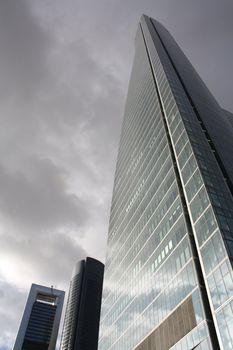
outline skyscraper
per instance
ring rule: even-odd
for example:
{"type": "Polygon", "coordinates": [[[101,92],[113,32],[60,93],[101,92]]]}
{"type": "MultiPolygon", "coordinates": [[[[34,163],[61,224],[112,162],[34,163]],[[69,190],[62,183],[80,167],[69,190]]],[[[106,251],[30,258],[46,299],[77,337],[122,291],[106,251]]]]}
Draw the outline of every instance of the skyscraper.
{"type": "Polygon", "coordinates": [[[97,350],[101,300],[104,266],[101,262],[87,256],[86,260],[82,260],[78,262],[73,271],[72,278],[70,284],[69,294],[67,304],[60,350],[97,350]]]}
{"type": "Polygon", "coordinates": [[[233,247],[233,129],[228,120],[230,113],[223,111],[172,37],[160,23],[146,16],[142,16],[136,36],[134,61],[129,86],[115,175],[107,249],[101,317],[99,345],[99,350],[150,350],[233,349],[233,276],[232,269],[233,247]]]}
{"type": "Polygon", "coordinates": [[[32,284],[19,330],[13,350],[55,350],[56,343],[59,326],[64,298],[64,292],[56,289],[34,284],[32,284]]]}

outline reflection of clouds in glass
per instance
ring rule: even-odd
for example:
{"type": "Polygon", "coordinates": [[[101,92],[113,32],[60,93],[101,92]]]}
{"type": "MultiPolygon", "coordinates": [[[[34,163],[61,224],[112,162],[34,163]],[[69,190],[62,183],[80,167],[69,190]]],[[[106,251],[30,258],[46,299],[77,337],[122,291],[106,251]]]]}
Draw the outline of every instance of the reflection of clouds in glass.
{"type": "MultiPolygon", "coordinates": [[[[117,242],[111,242],[111,246],[113,246],[113,250],[111,249],[106,262],[106,266],[108,266],[107,272],[110,273],[109,279],[116,279],[124,275],[119,275],[119,269],[121,269],[133,278],[140,268],[139,264],[144,265],[148,259],[150,257],[154,254],[156,249],[159,257],[159,265],[168,253],[167,250],[165,255],[162,246],[168,244],[167,239],[171,240],[171,238],[175,239],[174,245],[177,245],[187,230],[183,220],[179,220],[177,225],[177,221],[181,213],[181,208],[179,199],[175,199],[177,194],[175,188],[170,188],[172,182],[174,186],[174,180],[172,177],[167,184],[165,200],[160,203],[163,204],[158,212],[155,210],[159,209],[155,205],[154,201],[152,201],[154,207],[148,205],[149,214],[145,212],[137,223],[131,223],[131,227],[125,232],[126,240],[120,240],[117,242]],[[172,237],[168,238],[168,233],[171,229],[172,227],[172,237]],[[148,220],[148,215],[153,212],[152,220],[148,220]],[[112,254],[112,261],[108,260],[112,254]],[[161,258],[160,252],[164,254],[161,258]],[[140,220],[145,222],[140,224],[140,220]],[[165,211],[167,215],[163,215],[165,211]],[[132,235],[131,239],[128,238],[132,235]]],[[[173,245],[171,245],[169,251],[173,245]]]]}
{"type": "Polygon", "coordinates": [[[110,346],[110,339],[109,335],[115,332],[116,327],[115,323],[114,325],[108,325],[104,324],[104,326],[100,328],[99,341],[100,339],[102,343],[103,342],[109,346],[110,346]]]}
{"type": "MultiPolygon", "coordinates": [[[[156,245],[151,244],[149,239],[148,243],[150,247],[150,251],[147,249],[142,250],[135,260],[131,262],[127,270],[120,265],[115,267],[114,276],[114,281],[118,281],[117,287],[114,288],[115,283],[111,285],[110,289],[113,294],[118,292],[118,286],[119,284],[122,285],[129,283],[131,281],[134,285],[139,285],[140,279],[144,280],[143,284],[147,286],[150,281],[151,277],[146,281],[145,275],[149,272],[152,276],[154,273],[169,255],[171,255],[183,236],[185,231],[183,220],[181,217],[173,228],[172,237],[170,235],[163,240],[162,245],[157,246],[156,245]],[[155,245],[156,247],[154,251],[155,245]]],[[[110,285],[113,280],[113,274],[110,274],[110,277],[106,272],[105,277],[105,282],[107,286],[110,285]]],[[[167,275],[167,283],[171,277],[172,279],[173,273],[172,268],[168,268],[167,275]]],[[[184,251],[191,249],[187,245],[189,245],[186,240],[186,245],[184,244],[183,247],[184,251]]],[[[128,290],[130,290],[134,287],[130,286],[129,285],[128,290]]],[[[181,262],[177,267],[179,269],[182,264],[181,262]]],[[[162,274],[163,278],[165,276],[163,272],[162,274]]],[[[114,294],[110,296],[114,298],[114,294]]],[[[145,289],[143,286],[143,290],[145,289]]]]}
{"type": "MultiPolygon", "coordinates": [[[[174,279],[170,281],[169,285],[165,285],[163,290],[159,289],[151,288],[149,284],[145,286],[145,290],[141,292],[135,288],[135,293],[130,292],[123,295],[120,300],[124,300],[125,297],[129,302],[120,312],[120,303],[114,306],[114,313],[106,317],[103,321],[103,334],[106,338],[105,330],[105,324],[110,326],[112,321],[116,327],[113,332],[108,332],[108,339],[111,339],[111,344],[117,341],[117,347],[123,349],[124,342],[130,342],[131,346],[135,346],[137,342],[159,324],[182,300],[186,298],[197,285],[197,281],[193,261],[192,259],[174,279]],[[139,326],[143,324],[143,328],[139,326]],[[118,341],[116,340],[121,336],[118,341]]],[[[101,347],[104,343],[104,349],[106,340],[102,339],[100,342],[101,347]]],[[[151,277],[149,273],[147,277],[151,277]]],[[[115,349],[114,345],[111,349],[115,349]]],[[[162,273],[159,277],[162,278],[162,273]]]]}
{"type": "Polygon", "coordinates": [[[207,280],[209,285],[210,291],[214,306],[215,309],[219,307],[219,306],[233,295],[233,275],[231,266],[229,261],[224,261],[208,278],[207,280]]]}
{"type": "MultiPolygon", "coordinates": [[[[110,308],[114,309],[114,317],[113,322],[123,313],[132,309],[132,304],[137,306],[141,311],[155,299],[167,284],[171,282],[173,283],[172,287],[173,291],[180,282],[178,276],[174,282],[172,279],[190,258],[190,248],[187,235],[180,243],[170,256],[164,263],[159,270],[151,269],[151,265],[147,263],[139,272],[134,279],[129,281],[129,284],[114,283],[110,288],[110,283],[106,282],[107,286],[111,292],[112,299],[110,298],[106,298],[103,306],[102,322],[105,322],[105,317],[111,317],[110,308]],[[140,298],[142,294],[144,297],[140,298]]],[[[192,273],[187,279],[187,282],[192,277],[192,273]]],[[[195,286],[195,277],[192,282],[195,286]]],[[[147,261],[151,263],[151,260],[147,261]]]]}
{"type": "Polygon", "coordinates": [[[233,301],[231,301],[231,302],[224,306],[224,308],[220,310],[217,314],[217,320],[220,328],[220,332],[226,348],[227,349],[231,349],[233,344],[233,324],[232,320],[233,314],[233,301]]]}
{"type": "MultiPolygon", "coordinates": [[[[161,144],[159,149],[154,149],[150,160],[153,164],[156,160],[160,159],[162,171],[158,173],[150,172],[151,181],[149,181],[146,198],[148,202],[146,205],[142,202],[142,198],[136,202],[138,206],[137,211],[140,210],[140,217],[135,216],[135,211],[131,212],[131,216],[127,216],[123,217],[119,224],[115,226],[114,232],[114,236],[117,230],[119,231],[117,237],[119,242],[121,241],[121,251],[112,251],[111,247],[108,256],[109,262],[107,258],[107,264],[117,263],[121,264],[125,257],[131,255],[130,261],[132,261],[132,254],[134,254],[133,246],[139,243],[142,235],[144,238],[143,245],[145,241],[145,237],[149,237],[161,220],[167,221],[167,217],[162,215],[160,213],[165,203],[162,203],[162,199],[169,199],[170,194],[167,190],[175,180],[174,172],[168,172],[172,169],[171,160],[167,156],[165,152],[166,144],[165,145],[164,131],[158,123],[155,130],[153,132],[163,140],[163,144],[161,144]],[[127,219],[126,224],[122,226],[126,217],[127,219]],[[161,151],[164,154],[161,161],[161,151]],[[154,197],[151,202],[149,197],[154,197]],[[163,182],[164,178],[166,180],[165,185],[163,182]],[[167,178],[167,173],[170,176],[167,178]],[[141,230],[140,234],[137,233],[141,230]],[[158,157],[155,157],[156,153],[158,157]],[[151,187],[152,183],[154,187],[151,187]]],[[[159,242],[159,231],[161,235],[162,230],[156,230],[158,231],[154,237],[157,241],[153,246],[157,246],[159,242]]],[[[139,189],[144,184],[145,180],[144,179],[140,182],[139,189]]],[[[135,177],[133,177],[132,182],[134,181],[135,177]]],[[[171,200],[170,205],[173,204],[171,200]]],[[[114,205],[112,209],[114,212],[114,205]]],[[[148,165],[148,161],[145,165],[148,165]]],[[[111,240],[111,246],[113,243],[111,240]]]]}
{"type": "Polygon", "coordinates": [[[205,321],[199,325],[199,326],[194,329],[171,348],[171,350],[188,350],[192,349],[199,350],[206,349],[204,350],[209,350],[213,349],[208,338],[210,337],[208,327],[205,321]]]}

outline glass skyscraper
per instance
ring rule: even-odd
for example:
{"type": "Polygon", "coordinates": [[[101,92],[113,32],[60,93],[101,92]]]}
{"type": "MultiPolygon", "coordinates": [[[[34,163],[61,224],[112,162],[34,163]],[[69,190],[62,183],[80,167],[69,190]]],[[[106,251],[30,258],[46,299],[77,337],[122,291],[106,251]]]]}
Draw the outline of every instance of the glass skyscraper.
{"type": "Polygon", "coordinates": [[[64,299],[64,291],[58,290],[51,287],[47,287],[35,284],[32,284],[20,326],[19,330],[13,350],[55,350],[58,332],[64,299]]]}
{"type": "Polygon", "coordinates": [[[98,338],[102,289],[103,281],[104,265],[99,261],[88,256],[86,259],[78,262],[73,270],[66,310],[62,336],[60,350],[96,350],[98,345],[98,338]]]}
{"type": "Polygon", "coordinates": [[[169,349],[180,350],[233,349],[233,274],[232,270],[233,248],[233,134],[231,115],[220,107],[190,63],[167,30],[158,22],[146,16],[142,16],[136,36],[134,60],[126,105],[116,169],[111,211],[106,260],[99,343],[99,350],[165,350],[169,349]]]}

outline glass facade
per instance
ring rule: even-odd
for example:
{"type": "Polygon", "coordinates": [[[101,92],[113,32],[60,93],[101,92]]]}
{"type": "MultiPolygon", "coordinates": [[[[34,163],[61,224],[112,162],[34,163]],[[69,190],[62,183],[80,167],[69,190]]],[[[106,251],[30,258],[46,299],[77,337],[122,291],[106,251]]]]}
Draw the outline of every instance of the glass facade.
{"type": "Polygon", "coordinates": [[[81,296],[82,278],[84,267],[84,261],[82,261],[77,264],[73,273],[72,278],[70,282],[69,293],[67,303],[63,328],[60,347],[60,350],[70,350],[74,349],[74,345],[76,333],[78,318],[79,308],[81,296]]]}
{"type": "MultiPolygon", "coordinates": [[[[233,239],[233,205],[231,189],[232,177],[226,151],[233,150],[233,141],[229,140],[224,144],[225,150],[220,152],[219,139],[224,129],[224,122],[217,131],[206,116],[206,111],[213,111],[220,118],[223,113],[220,107],[218,113],[217,104],[168,32],[157,22],[142,15],[136,38],[136,52],[130,81],[116,169],[110,220],[103,294],[99,343],[99,350],[158,349],[232,349],[233,339],[232,325],[233,275],[232,271],[233,239]],[[191,323],[186,327],[185,315],[180,311],[190,299],[190,309],[194,316],[191,323]],[[193,74],[197,81],[192,87],[186,82],[189,75],[193,74]],[[207,106],[202,106],[203,102],[199,94],[202,88],[207,106]],[[160,334],[167,334],[168,341],[160,334]]],[[[233,134],[233,130],[226,129],[233,134]]]]}
{"type": "Polygon", "coordinates": [[[97,260],[89,257],[84,260],[82,260],[77,263],[73,271],[70,286],[66,309],[62,335],[61,339],[60,350],[97,350],[101,300],[104,268],[103,264],[97,260]]]}
{"type": "Polygon", "coordinates": [[[33,305],[28,325],[25,334],[23,346],[23,350],[29,350],[38,347],[42,350],[46,350],[49,349],[49,345],[53,327],[57,306],[55,303],[54,305],[36,301],[33,305]]]}
{"type": "Polygon", "coordinates": [[[59,326],[62,310],[64,298],[64,291],[58,290],[52,287],[47,287],[35,284],[32,284],[22,319],[17,336],[13,350],[55,350],[59,326]]]}

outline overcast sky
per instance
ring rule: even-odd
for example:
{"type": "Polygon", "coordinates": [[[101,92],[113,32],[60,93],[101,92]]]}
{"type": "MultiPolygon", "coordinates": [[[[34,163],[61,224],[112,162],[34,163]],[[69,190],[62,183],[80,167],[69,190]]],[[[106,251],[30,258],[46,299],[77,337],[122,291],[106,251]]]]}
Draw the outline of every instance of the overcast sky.
{"type": "Polygon", "coordinates": [[[76,261],[88,255],[104,261],[113,179],[122,117],[134,52],[134,39],[139,18],[144,13],[162,22],[173,35],[222,106],[233,112],[232,88],[233,84],[233,0],[36,0],[0,0],[0,201],[0,350],[12,348],[17,332],[31,282],[50,285],[67,290],[72,269],[76,261]]]}

